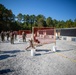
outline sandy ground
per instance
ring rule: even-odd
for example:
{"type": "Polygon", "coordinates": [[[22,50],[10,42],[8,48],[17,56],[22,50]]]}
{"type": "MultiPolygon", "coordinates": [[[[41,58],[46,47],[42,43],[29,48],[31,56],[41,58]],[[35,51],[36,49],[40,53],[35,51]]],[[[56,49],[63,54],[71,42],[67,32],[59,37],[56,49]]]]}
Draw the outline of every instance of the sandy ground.
{"type": "Polygon", "coordinates": [[[49,44],[41,46],[38,46],[36,47],[35,56],[31,56],[31,47],[27,52],[25,49],[29,44],[28,40],[27,42],[23,42],[21,41],[15,40],[15,44],[11,44],[10,42],[6,41],[4,43],[0,42],[0,75],[76,75],[76,42],[65,41],[64,39],[64,41],[60,40],[56,40],[56,46],[57,48],[56,52],[53,52],[53,48],[54,44],[49,44]]]}

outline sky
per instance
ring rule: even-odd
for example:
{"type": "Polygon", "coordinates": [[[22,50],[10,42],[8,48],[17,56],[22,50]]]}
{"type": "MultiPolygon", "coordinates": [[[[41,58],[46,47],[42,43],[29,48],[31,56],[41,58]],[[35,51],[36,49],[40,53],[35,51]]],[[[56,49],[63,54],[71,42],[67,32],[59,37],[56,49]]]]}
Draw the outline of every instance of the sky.
{"type": "Polygon", "coordinates": [[[3,4],[7,9],[11,9],[14,15],[15,13],[16,17],[19,13],[23,13],[21,14],[25,15],[23,14],[28,15],[26,14],[30,15],[34,15],[33,14],[37,16],[37,15],[41,14],[45,16],[46,18],[51,17],[53,19],[60,20],[64,20],[65,21],[70,19],[74,21],[75,18],[76,20],[76,0],[0,0],[0,4],[3,4]]]}

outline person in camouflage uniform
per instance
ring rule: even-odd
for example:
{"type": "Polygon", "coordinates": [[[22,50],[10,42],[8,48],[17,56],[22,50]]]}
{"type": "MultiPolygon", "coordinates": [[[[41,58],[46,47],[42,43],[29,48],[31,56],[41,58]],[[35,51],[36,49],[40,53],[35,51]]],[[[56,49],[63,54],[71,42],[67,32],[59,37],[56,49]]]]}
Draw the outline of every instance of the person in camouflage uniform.
{"type": "Polygon", "coordinates": [[[1,39],[3,43],[4,41],[5,35],[3,30],[1,33],[1,39]]]}
{"type": "Polygon", "coordinates": [[[11,44],[14,44],[14,32],[12,31],[11,30],[10,37],[11,44]]]}
{"type": "Polygon", "coordinates": [[[7,41],[9,41],[10,33],[10,31],[7,31],[6,35],[7,37],[7,41]]]}
{"type": "Polygon", "coordinates": [[[22,32],[22,37],[24,43],[26,40],[26,36],[25,32],[22,32]]]}

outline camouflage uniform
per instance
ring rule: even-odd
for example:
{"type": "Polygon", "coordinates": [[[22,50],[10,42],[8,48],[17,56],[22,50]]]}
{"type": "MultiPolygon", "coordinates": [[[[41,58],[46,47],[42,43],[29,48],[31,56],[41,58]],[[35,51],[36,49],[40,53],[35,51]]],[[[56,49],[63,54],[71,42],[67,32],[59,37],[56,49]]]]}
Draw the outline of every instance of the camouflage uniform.
{"type": "Polygon", "coordinates": [[[3,30],[1,33],[1,40],[4,41],[4,37],[5,35],[3,30]]]}
{"type": "Polygon", "coordinates": [[[14,44],[14,32],[11,32],[10,34],[10,38],[11,44],[14,44]]]}
{"type": "Polygon", "coordinates": [[[8,30],[6,34],[7,36],[7,41],[9,41],[9,36],[10,32],[8,30]]]}
{"type": "Polygon", "coordinates": [[[24,42],[26,41],[26,36],[25,32],[22,32],[23,43],[24,42]]]}

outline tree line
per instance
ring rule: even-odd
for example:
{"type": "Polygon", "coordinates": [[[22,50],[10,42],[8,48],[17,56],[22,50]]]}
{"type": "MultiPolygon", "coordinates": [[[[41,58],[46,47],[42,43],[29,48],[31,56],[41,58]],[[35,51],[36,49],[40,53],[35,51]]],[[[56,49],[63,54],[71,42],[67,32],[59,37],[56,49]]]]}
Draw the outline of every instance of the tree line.
{"type": "Polygon", "coordinates": [[[12,10],[7,9],[4,5],[0,4],[0,31],[5,30],[5,31],[12,30],[31,30],[33,26],[34,27],[48,27],[63,28],[67,28],[76,27],[76,18],[73,22],[71,19],[65,21],[63,20],[59,21],[61,20],[52,19],[52,17],[50,17],[46,18],[45,16],[41,14],[37,15],[37,16],[33,14],[33,15],[19,13],[17,16],[14,14],[13,14],[12,10]]]}

